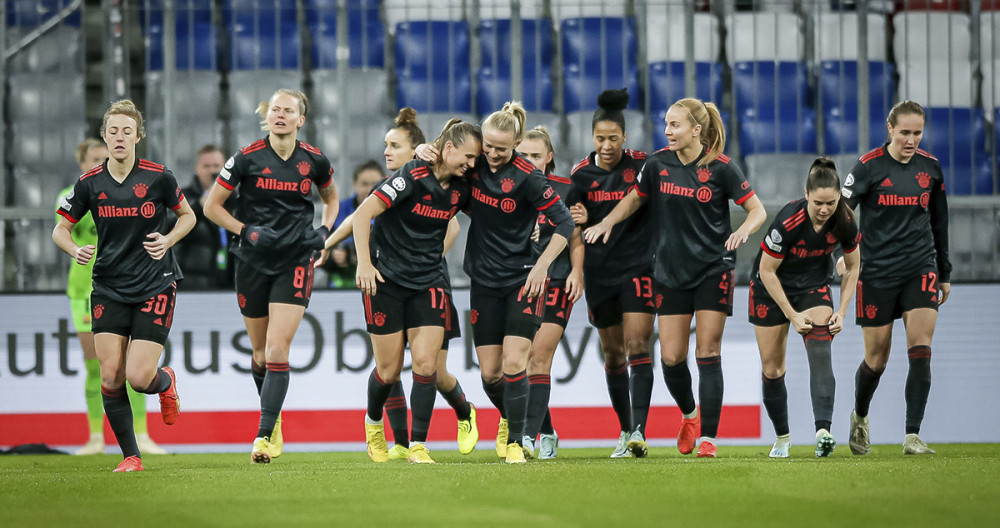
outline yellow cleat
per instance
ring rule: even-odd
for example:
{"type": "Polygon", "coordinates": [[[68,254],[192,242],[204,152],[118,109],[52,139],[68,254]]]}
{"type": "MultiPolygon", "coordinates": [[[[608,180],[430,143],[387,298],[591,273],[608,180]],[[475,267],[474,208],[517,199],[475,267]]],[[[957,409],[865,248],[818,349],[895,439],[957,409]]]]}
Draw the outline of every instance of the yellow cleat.
{"type": "Polygon", "coordinates": [[[479,435],[476,417],[476,409],[470,402],[470,418],[467,420],[458,420],[458,430],[457,439],[460,453],[464,455],[470,454],[475,448],[479,439],[479,435]]]}
{"type": "Polygon", "coordinates": [[[270,452],[270,458],[276,458],[280,457],[283,451],[283,438],[281,426],[282,426],[282,418],[279,412],[275,425],[269,438],[270,452]]]}
{"type": "Polygon", "coordinates": [[[428,451],[424,444],[420,443],[414,443],[409,447],[407,459],[410,463],[421,464],[432,464],[436,463],[430,456],[428,451]]]}
{"type": "Polygon", "coordinates": [[[365,430],[367,449],[367,453],[374,462],[382,463],[388,461],[389,457],[387,443],[384,432],[384,428],[382,422],[375,424],[368,424],[366,418],[365,426],[365,430]]]}
{"type": "Polygon", "coordinates": [[[515,443],[511,443],[506,446],[506,453],[505,462],[508,464],[525,464],[526,462],[524,452],[520,445],[515,443]]]}
{"type": "Polygon", "coordinates": [[[388,455],[388,460],[408,460],[409,452],[408,448],[399,444],[395,444],[393,448],[389,450],[388,455]]]}
{"type": "MultiPolygon", "coordinates": [[[[508,420],[505,418],[501,418],[498,425],[498,431],[496,437],[496,452],[499,457],[503,458],[507,458],[507,452],[509,432],[508,420]]],[[[520,452],[520,449],[516,450],[520,452]]]]}
{"type": "Polygon", "coordinates": [[[267,438],[263,437],[257,437],[253,443],[251,457],[252,463],[257,464],[268,464],[271,460],[269,443],[267,438]]]}

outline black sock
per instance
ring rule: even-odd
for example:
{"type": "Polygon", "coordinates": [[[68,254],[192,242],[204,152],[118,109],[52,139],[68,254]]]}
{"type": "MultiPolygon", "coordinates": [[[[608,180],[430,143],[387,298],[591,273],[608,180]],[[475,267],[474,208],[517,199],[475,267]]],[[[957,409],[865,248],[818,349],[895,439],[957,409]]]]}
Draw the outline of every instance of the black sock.
{"type": "Polygon", "coordinates": [[[533,375],[528,377],[529,386],[527,414],[524,436],[529,437],[533,442],[539,433],[544,419],[548,412],[548,407],[551,391],[551,377],[547,374],[533,375]]]}
{"type": "Polygon", "coordinates": [[[697,363],[700,375],[699,390],[699,397],[701,408],[701,436],[715,438],[717,436],[722,407],[724,390],[724,382],[720,356],[697,358],[697,363]]]}
{"type": "Polygon", "coordinates": [[[649,412],[653,380],[652,358],[647,354],[640,354],[628,357],[630,369],[630,394],[631,398],[632,426],[645,436],[646,425],[649,412]]]}
{"type": "Polygon", "coordinates": [[[669,366],[665,363],[661,363],[665,383],[669,391],[683,415],[688,415],[692,413],[696,410],[696,405],[693,393],[691,374],[686,360],[673,366],[669,366]]]}
{"type": "Polygon", "coordinates": [[[158,368],[156,373],[148,386],[142,389],[137,389],[136,392],[147,394],[158,394],[165,391],[170,387],[171,381],[170,377],[162,368],[158,368]]]}
{"type": "Polygon", "coordinates": [[[257,388],[258,396],[261,394],[264,381],[266,373],[266,369],[264,365],[259,365],[251,360],[251,372],[252,378],[257,388]]]}
{"type": "Polygon", "coordinates": [[[789,435],[788,413],[787,404],[787,393],[784,374],[776,378],[768,378],[762,374],[762,381],[763,403],[767,413],[772,422],[776,436],[789,435]]]}
{"type": "Polygon", "coordinates": [[[272,433],[278,416],[281,410],[289,385],[289,365],[286,361],[282,363],[266,363],[267,371],[261,393],[261,411],[260,422],[257,437],[269,437],[272,433]]]}
{"type": "Polygon", "coordinates": [[[437,372],[433,373],[429,376],[420,376],[414,372],[412,376],[413,382],[411,389],[412,421],[411,441],[417,443],[426,443],[435,399],[437,393],[436,384],[437,372]]]}
{"type": "Polygon", "coordinates": [[[613,409],[617,416],[620,424],[620,431],[631,431],[632,427],[631,404],[629,390],[629,382],[628,365],[627,362],[612,370],[605,363],[605,370],[607,386],[613,409]]]}
{"type": "Polygon", "coordinates": [[[367,397],[368,402],[367,417],[370,421],[377,422],[383,420],[383,409],[391,391],[393,384],[385,383],[378,374],[377,369],[373,368],[368,380],[367,397]]]}
{"type": "Polygon", "coordinates": [[[503,396],[509,427],[508,443],[514,443],[521,445],[524,432],[525,421],[527,413],[528,394],[529,386],[525,370],[515,374],[504,374],[503,380],[505,385],[503,396]]]}
{"type": "Polygon", "coordinates": [[[906,405],[905,433],[910,434],[918,434],[924,414],[931,385],[931,346],[918,345],[908,349],[909,368],[904,390],[906,405]]]}
{"type": "Polygon", "coordinates": [[[393,434],[395,444],[409,447],[409,435],[407,411],[407,403],[403,387],[401,381],[398,381],[390,385],[390,390],[384,405],[384,411],[393,434]]]}
{"type": "Polygon", "coordinates": [[[855,413],[860,417],[866,417],[869,413],[870,404],[873,398],[874,393],[878,386],[881,375],[884,370],[877,372],[869,367],[863,359],[856,373],[855,413]]]}
{"type": "Polygon", "coordinates": [[[539,432],[543,434],[551,435],[555,433],[554,428],[552,423],[551,414],[550,410],[547,410],[542,422],[539,432]]]}
{"type": "Polygon", "coordinates": [[[454,409],[457,420],[469,420],[471,416],[471,409],[465,393],[457,379],[456,384],[450,391],[442,391],[439,387],[438,390],[447,402],[454,409]]]}
{"type": "Polygon", "coordinates": [[[495,382],[489,384],[484,378],[482,381],[482,385],[484,390],[492,404],[497,408],[502,418],[506,418],[506,412],[504,404],[504,395],[505,385],[503,377],[495,382]]]}
{"type": "Polygon", "coordinates": [[[825,429],[829,432],[831,425],[834,406],[836,383],[832,366],[832,360],[831,347],[833,338],[829,331],[829,325],[813,325],[812,330],[803,337],[809,365],[810,379],[810,390],[816,430],[825,429]]]}
{"type": "Polygon", "coordinates": [[[123,457],[136,456],[141,457],[134,434],[133,423],[133,417],[130,403],[125,386],[118,389],[110,389],[102,385],[101,389],[103,404],[106,416],[121,449],[123,457]]]}

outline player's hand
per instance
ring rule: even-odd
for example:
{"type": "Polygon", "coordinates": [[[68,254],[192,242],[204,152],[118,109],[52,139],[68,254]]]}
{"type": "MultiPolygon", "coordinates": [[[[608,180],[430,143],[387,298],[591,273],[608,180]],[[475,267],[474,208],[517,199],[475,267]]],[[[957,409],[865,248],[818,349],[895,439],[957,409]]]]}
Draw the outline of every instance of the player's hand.
{"type": "Polygon", "coordinates": [[[808,334],[812,329],[813,321],[807,315],[800,313],[796,313],[789,319],[797,333],[804,335],[808,334]]]}
{"type": "Polygon", "coordinates": [[[836,272],[839,276],[843,276],[846,272],[846,264],[843,256],[840,256],[836,262],[835,267],[836,272]]]}
{"type": "Polygon", "coordinates": [[[170,239],[166,236],[156,232],[147,235],[147,238],[153,239],[142,243],[148,254],[155,260],[161,260],[165,255],[170,246],[170,239]]]}
{"type": "Polygon", "coordinates": [[[606,243],[610,236],[612,230],[612,226],[609,226],[603,221],[589,228],[584,231],[583,236],[585,242],[594,244],[598,241],[606,243]]]}
{"type": "Polygon", "coordinates": [[[316,269],[320,268],[326,261],[330,252],[328,249],[324,249],[318,253],[320,253],[318,257],[314,261],[313,267],[316,269]]]}
{"type": "Polygon", "coordinates": [[[540,225],[536,222],[533,229],[530,239],[532,242],[536,243],[539,241],[540,237],[540,225]]]}
{"type": "Polygon", "coordinates": [[[371,263],[365,264],[359,263],[357,268],[356,277],[356,286],[364,293],[368,295],[375,295],[377,290],[377,282],[386,282],[379,272],[371,263]]]}
{"type": "Polygon", "coordinates": [[[255,247],[268,248],[274,246],[278,239],[278,233],[273,229],[266,226],[256,226],[244,225],[240,233],[240,241],[241,245],[245,243],[255,247]]]}
{"type": "Polygon", "coordinates": [[[324,250],[326,241],[330,234],[330,230],[325,225],[321,225],[319,228],[307,230],[303,242],[305,246],[316,251],[324,250]]]}
{"type": "Polygon", "coordinates": [[[950,282],[941,282],[939,289],[939,300],[938,304],[943,305],[946,301],[950,294],[950,282]]]}
{"type": "Polygon", "coordinates": [[[78,247],[75,252],[74,257],[77,264],[82,265],[87,265],[93,257],[95,252],[95,245],[87,245],[86,246],[78,247]]]}
{"type": "Polygon", "coordinates": [[[843,322],[845,318],[846,314],[842,314],[839,312],[834,312],[830,319],[828,323],[831,336],[837,335],[843,328],[843,322]]]}
{"type": "Polygon", "coordinates": [[[527,299],[529,303],[540,296],[544,295],[547,276],[547,269],[536,264],[529,273],[524,286],[522,289],[522,293],[527,299]]]}
{"type": "Polygon", "coordinates": [[[747,241],[749,237],[749,233],[743,231],[738,229],[738,230],[731,234],[725,244],[725,248],[729,251],[735,250],[741,245],[747,241]]]}
{"type": "Polygon", "coordinates": [[[578,225],[586,225],[589,218],[588,212],[585,206],[581,203],[577,203],[570,207],[570,211],[575,224],[578,225]]]}
{"type": "Polygon", "coordinates": [[[566,280],[566,284],[565,288],[571,303],[576,303],[582,296],[584,292],[583,285],[583,272],[579,269],[573,269],[570,273],[566,280]]]}
{"type": "Polygon", "coordinates": [[[417,158],[432,164],[437,161],[440,152],[435,148],[433,144],[420,144],[415,150],[415,154],[417,158]]]}

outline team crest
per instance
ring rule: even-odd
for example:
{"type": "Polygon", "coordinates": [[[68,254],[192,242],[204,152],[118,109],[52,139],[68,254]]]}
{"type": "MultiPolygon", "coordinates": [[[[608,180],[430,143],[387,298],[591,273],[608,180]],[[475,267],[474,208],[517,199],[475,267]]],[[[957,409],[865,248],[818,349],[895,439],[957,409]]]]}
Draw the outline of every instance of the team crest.
{"type": "Polygon", "coordinates": [[[474,309],[470,311],[470,321],[472,324],[476,324],[478,319],[478,311],[474,309]]]}
{"type": "Polygon", "coordinates": [[[930,187],[930,177],[928,173],[924,172],[921,172],[916,175],[916,178],[920,187],[926,189],[930,187]]]}
{"type": "Polygon", "coordinates": [[[504,178],[506,179],[501,180],[501,188],[502,192],[507,193],[511,192],[514,187],[514,181],[508,178],[504,178]]]}
{"type": "Polygon", "coordinates": [[[837,241],[836,236],[831,232],[826,234],[826,240],[829,245],[830,244],[835,244],[837,241]]]}
{"type": "Polygon", "coordinates": [[[697,170],[697,177],[700,183],[707,183],[709,180],[711,175],[711,171],[706,168],[702,168],[697,170]]]}
{"type": "Polygon", "coordinates": [[[307,178],[301,181],[300,185],[300,189],[303,194],[308,194],[311,188],[311,180],[307,178]]]}
{"type": "Polygon", "coordinates": [[[655,305],[658,310],[661,306],[663,301],[663,295],[661,294],[657,294],[655,300],[655,305]]]}
{"type": "Polygon", "coordinates": [[[303,161],[299,163],[298,162],[297,167],[300,175],[306,176],[311,172],[311,167],[309,163],[305,161],[303,161]]]}
{"type": "Polygon", "coordinates": [[[104,306],[99,304],[93,307],[93,315],[94,319],[99,319],[101,318],[103,314],[104,306]]]}
{"type": "Polygon", "coordinates": [[[452,190],[451,195],[451,204],[453,205],[457,205],[460,199],[460,192],[457,190],[452,190]]]}
{"type": "Polygon", "coordinates": [[[624,170],[622,174],[623,178],[626,183],[633,183],[635,180],[635,171],[630,168],[624,170]]]}
{"type": "Polygon", "coordinates": [[[133,188],[134,193],[137,198],[144,198],[147,194],[148,187],[142,183],[137,183],[133,188]]]}
{"type": "Polygon", "coordinates": [[[873,305],[867,305],[865,309],[865,314],[867,319],[873,319],[876,317],[877,313],[877,307],[873,305]]]}
{"type": "Polygon", "coordinates": [[[756,308],[758,318],[763,319],[767,317],[768,310],[767,306],[762,304],[758,304],[756,308]]]}
{"type": "Polygon", "coordinates": [[[384,326],[386,317],[384,313],[378,312],[374,314],[373,319],[374,324],[378,327],[384,326]]]}
{"type": "Polygon", "coordinates": [[[246,304],[246,299],[244,295],[242,294],[238,294],[238,304],[240,308],[245,308],[246,304]]]}

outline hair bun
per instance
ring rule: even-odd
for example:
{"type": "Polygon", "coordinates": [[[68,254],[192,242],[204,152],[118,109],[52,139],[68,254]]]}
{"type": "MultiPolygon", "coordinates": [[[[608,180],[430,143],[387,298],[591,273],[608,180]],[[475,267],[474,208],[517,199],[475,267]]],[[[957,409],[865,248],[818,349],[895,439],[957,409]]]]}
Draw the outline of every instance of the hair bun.
{"type": "Polygon", "coordinates": [[[598,97],[597,102],[600,108],[611,112],[624,110],[628,106],[629,96],[627,90],[625,88],[618,90],[604,90],[598,97]]]}
{"type": "Polygon", "coordinates": [[[417,115],[416,110],[410,107],[405,107],[400,110],[395,120],[396,128],[410,126],[418,126],[417,115]]]}

